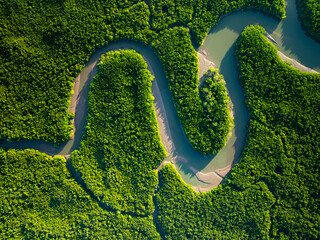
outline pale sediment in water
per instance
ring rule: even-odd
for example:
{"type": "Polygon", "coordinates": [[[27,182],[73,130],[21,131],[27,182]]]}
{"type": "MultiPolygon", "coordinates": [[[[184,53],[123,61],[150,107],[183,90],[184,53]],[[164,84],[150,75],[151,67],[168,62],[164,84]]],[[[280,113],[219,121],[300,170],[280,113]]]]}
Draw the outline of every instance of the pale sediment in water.
{"type": "MultiPolygon", "coordinates": [[[[167,100],[171,97],[164,88],[161,80],[153,83],[153,94],[155,98],[155,105],[160,135],[163,143],[169,155],[161,165],[170,162],[174,164],[185,182],[191,183],[196,191],[208,191],[218,185],[241,157],[246,138],[247,114],[244,103],[242,91],[237,79],[236,66],[233,54],[235,41],[246,25],[259,24],[266,28],[271,35],[273,43],[277,43],[277,47],[287,55],[298,59],[306,65],[320,71],[319,59],[320,45],[307,38],[298,21],[296,16],[295,1],[287,1],[287,18],[283,19],[280,23],[271,18],[257,13],[247,12],[239,12],[225,17],[211,30],[202,48],[207,50],[208,54],[204,51],[199,51],[199,80],[209,67],[219,67],[226,80],[227,89],[234,104],[235,124],[232,136],[225,147],[215,156],[207,159],[192,151],[191,146],[180,131],[181,126],[176,119],[172,104],[167,100]],[[188,169],[188,173],[183,173],[181,162],[183,161],[183,168],[188,169]],[[207,59],[213,59],[216,64],[209,63],[207,59]],[[157,94],[162,96],[161,100],[157,97],[157,94]],[[189,160],[187,162],[183,155],[189,160]]],[[[24,145],[20,143],[7,143],[1,146],[16,148],[34,148],[52,155],[68,155],[74,150],[79,148],[81,137],[84,133],[87,108],[87,92],[94,73],[93,69],[101,55],[107,51],[128,48],[133,48],[142,54],[147,62],[153,75],[159,76],[161,63],[147,51],[138,44],[124,41],[119,43],[114,43],[96,52],[78,77],[80,81],[78,89],[75,81],[74,92],[71,99],[70,112],[76,111],[76,115],[74,120],[75,128],[74,138],[59,149],[42,142],[29,142],[24,145]],[[152,70],[156,70],[159,74],[153,74],[152,70]],[[149,57],[149,62],[145,55],[149,57]]]]}
{"type": "MultiPolygon", "coordinates": [[[[191,164],[187,158],[183,156],[176,152],[175,152],[166,159],[160,165],[157,170],[159,171],[164,164],[171,163],[179,173],[180,172],[178,164],[183,164],[189,171],[193,173],[199,182],[204,183],[200,185],[193,185],[192,188],[197,192],[206,192],[211,190],[216,187],[221,183],[223,179],[232,168],[232,164],[229,164],[223,168],[216,169],[213,171],[207,172],[205,173],[198,170],[191,164]]],[[[202,51],[197,52],[199,61],[199,77],[200,81],[199,84],[199,88],[204,79],[202,75],[207,72],[209,68],[215,68],[216,64],[212,61],[208,60],[206,56],[206,52],[202,50],[202,51]]],[[[163,127],[168,129],[162,129],[159,123],[159,131],[162,132],[169,133],[170,135],[170,130],[168,125],[164,125],[163,127]]],[[[170,139],[170,136],[165,136],[164,138],[161,134],[162,139],[170,139]]],[[[161,116],[159,119],[157,113],[158,122],[162,121],[161,116]]],[[[165,140],[161,140],[164,145],[167,144],[165,140]]],[[[154,96],[156,97],[157,91],[153,91],[154,96]]],[[[165,113],[165,109],[161,110],[165,113]]],[[[200,158],[199,161],[203,161],[200,158]]],[[[187,183],[183,180],[186,184],[187,183]]]]}
{"type": "Polygon", "coordinates": [[[187,162],[189,161],[185,158],[180,156],[176,156],[172,158],[171,159],[171,160],[166,162],[165,164],[170,163],[178,170],[177,163],[183,163],[196,177],[198,181],[203,183],[206,185],[192,185],[192,188],[197,192],[206,192],[211,190],[219,185],[223,180],[228,173],[229,173],[233,166],[233,164],[229,164],[223,168],[220,168],[213,171],[204,173],[196,169],[187,162]]]}
{"type": "Polygon", "coordinates": [[[161,141],[165,148],[168,155],[172,155],[174,153],[175,149],[170,130],[169,125],[167,118],[165,108],[162,99],[160,91],[158,86],[157,81],[153,81],[152,93],[154,97],[154,104],[158,125],[159,129],[159,133],[161,137],[161,141]]]}
{"type": "Polygon", "coordinates": [[[288,62],[289,62],[290,65],[295,68],[305,72],[318,73],[318,72],[314,70],[303,65],[294,59],[291,58],[287,56],[283,53],[279,51],[278,50],[278,54],[283,61],[288,62]]]}
{"type": "MultiPolygon", "coordinates": [[[[152,82],[152,94],[154,97],[154,106],[156,114],[158,124],[159,128],[159,133],[161,137],[161,141],[165,148],[168,154],[169,155],[173,153],[175,149],[168,123],[165,108],[162,99],[160,91],[156,79],[152,82]]],[[[81,73],[80,73],[75,80],[73,91],[74,92],[71,98],[71,103],[69,108],[69,112],[75,113],[76,108],[79,103],[79,98],[78,98],[81,73]]],[[[90,65],[89,70],[91,79],[88,81],[92,82],[92,78],[96,75],[98,69],[97,67],[98,59],[90,65]]],[[[148,65],[148,69],[154,77],[154,70],[151,66],[150,60],[148,58],[144,58],[148,65]]],[[[73,120],[74,133],[78,127],[73,120]]],[[[85,109],[83,109],[81,113],[79,112],[76,114],[81,115],[85,115],[85,109]]],[[[125,48],[118,47],[120,48],[111,49],[115,51],[121,50],[125,48]]]]}
{"type": "Polygon", "coordinates": [[[199,79],[199,88],[204,80],[203,75],[207,72],[209,68],[214,67],[212,68],[216,68],[216,67],[215,63],[211,61],[206,58],[207,53],[203,50],[198,52],[197,51],[198,57],[199,67],[199,71],[198,75],[199,79]]]}
{"type": "MultiPolygon", "coordinates": [[[[77,103],[77,98],[79,90],[80,80],[80,73],[76,78],[74,82],[73,90],[73,94],[71,96],[69,110],[69,112],[75,114],[77,103]]],[[[75,122],[73,118],[72,120],[73,130],[71,138],[72,139],[74,138],[74,134],[76,130],[75,122]]]]}
{"type": "MultiPolygon", "coordinates": [[[[283,61],[288,63],[293,67],[300,70],[305,72],[318,73],[318,72],[310,68],[303,65],[296,60],[287,56],[283,53],[280,51],[277,52],[280,57],[283,61]]],[[[265,35],[266,38],[272,43],[278,45],[278,44],[271,35],[266,32],[265,35]]]]}
{"type": "MultiPolygon", "coordinates": [[[[80,92],[81,78],[82,74],[80,73],[75,79],[73,89],[73,93],[71,96],[69,110],[70,113],[74,113],[76,118],[72,119],[73,131],[71,139],[72,141],[74,138],[76,130],[81,128],[80,123],[83,122],[84,115],[86,115],[86,107],[83,106],[80,102],[82,98],[80,96],[80,92]],[[77,110],[77,114],[75,114],[76,112],[77,110]],[[81,118],[80,122],[79,118],[81,118]]],[[[90,73],[87,81],[92,82],[93,78],[96,74],[98,69],[97,66],[98,60],[97,60],[90,64],[88,69],[90,73]]]]}
{"type": "MultiPolygon", "coordinates": [[[[144,52],[134,44],[129,44],[127,43],[123,45],[119,42],[119,46],[109,49],[114,51],[124,49],[127,47],[135,49],[141,53],[148,65],[148,69],[155,78],[152,84],[152,94],[154,97],[154,105],[162,144],[163,144],[168,154],[168,156],[160,165],[157,169],[159,171],[164,164],[171,163],[178,171],[177,163],[183,163],[185,167],[189,169],[196,177],[198,181],[206,185],[201,185],[193,186],[193,190],[200,192],[208,191],[218,186],[226,175],[231,169],[233,165],[229,164],[222,169],[217,169],[214,171],[203,173],[192,166],[186,158],[180,155],[176,150],[169,124],[166,111],[166,108],[163,101],[161,92],[157,82],[162,80],[157,78],[157,74],[155,74],[155,69],[153,69],[153,59],[146,57],[144,52]],[[223,171],[226,173],[224,174],[218,174],[223,171]],[[227,171],[223,169],[228,169],[227,171]]],[[[203,80],[203,75],[210,67],[216,67],[215,63],[207,59],[205,50],[198,53],[199,65],[199,72],[200,86],[203,80]]],[[[71,98],[71,103],[69,111],[71,112],[75,111],[76,107],[79,102],[77,95],[79,94],[79,84],[81,75],[80,73],[75,82],[73,91],[75,91],[71,98]]],[[[90,82],[92,82],[92,78],[97,72],[97,66],[98,60],[95,60],[88,66],[90,74],[88,76],[90,82]]],[[[85,114],[85,109],[81,110],[77,108],[77,115],[79,115],[79,110],[81,111],[80,115],[85,114]]],[[[77,129],[76,123],[74,128],[77,129]]]]}
{"type": "Polygon", "coordinates": [[[266,30],[265,33],[265,37],[271,42],[275,44],[279,44],[278,43],[266,30]]]}

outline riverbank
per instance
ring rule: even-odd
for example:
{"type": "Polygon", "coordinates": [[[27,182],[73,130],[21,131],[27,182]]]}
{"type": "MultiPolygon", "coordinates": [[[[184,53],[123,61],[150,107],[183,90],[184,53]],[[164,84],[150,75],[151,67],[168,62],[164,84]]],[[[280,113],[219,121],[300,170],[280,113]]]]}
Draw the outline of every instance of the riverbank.
{"type": "MultiPolygon", "coordinates": [[[[284,62],[288,63],[293,67],[302,71],[307,72],[316,73],[320,73],[312,69],[307,67],[303,65],[296,60],[285,55],[285,54],[278,50],[278,52],[277,52],[279,56],[284,62]]],[[[265,32],[265,36],[267,39],[268,40],[275,45],[278,45],[278,43],[269,33],[265,32]]]]}
{"type": "Polygon", "coordinates": [[[198,77],[199,79],[199,84],[198,88],[200,89],[201,85],[202,84],[204,80],[203,76],[207,71],[210,67],[216,68],[216,64],[208,59],[207,58],[207,52],[205,50],[201,50],[197,52],[198,57],[199,69],[198,77]]]}
{"type": "MultiPolygon", "coordinates": [[[[178,164],[183,164],[185,168],[195,175],[198,181],[205,184],[199,185],[190,185],[196,192],[207,192],[218,186],[222,182],[224,178],[229,172],[234,164],[229,164],[223,168],[216,169],[216,170],[205,173],[196,169],[194,165],[188,161],[185,157],[179,154],[171,152],[167,152],[169,153],[169,157],[164,160],[157,169],[158,171],[166,164],[171,163],[177,171],[180,173],[178,164]]],[[[165,124],[161,126],[163,119],[160,115],[165,116],[165,110],[162,106],[161,96],[158,97],[159,94],[156,81],[152,84],[156,84],[153,93],[155,97],[155,106],[160,106],[157,112],[157,118],[159,126],[159,131],[164,133],[164,138],[161,134],[162,139],[162,143],[165,145],[166,149],[169,148],[167,140],[171,138],[169,126],[165,124]]],[[[203,76],[211,67],[215,68],[216,64],[208,59],[206,51],[202,50],[197,52],[198,56],[199,70],[199,89],[204,79],[203,76]]],[[[182,179],[185,184],[189,184],[186,182],[182,179]]],[[[199,162],[203,160],[200,158],[199,162]]]]}
{"type": "MultiPolygon", "coordinates": [[[[191,165],[187,159],[176,152],[176,148],[171,133],[166,111],[166,108],[163,101],[161,91],[158,84],[159,79],[157,77],[153,68],[152,69],[152,64],[148,58],[144,57],[144,58],[148,65],[148,69],[155,78],[152,84],[152,94],[154,97],[154,108],[155,108],[159,131],[161,137],[161,141],[165,148],[168,154],[168,157],[162,161],[157,170],[158,171],[166,164],[172,164],[179,173],[179,168],[177,165],[178,163],[182,163],[197,177],[198,181],[206,184],[206,186],[204,187],[200,185],[195,186],[191,185],[193,189],[197,192],[206,192],[211,190],[219,185],[231,169],[232,165],[230,164],[222,168],[212,172],[206,173],[197,170],[191,165]]],[[[212,67],[216,67],[216,64],[208,59],[207,58],[207,53],[204,51],[197,52],[198,56],[199,70],[199,88],[204,80],[203,75],[212,67]]],[[[188,183],[183,180],[185,184],[189,184],[188,183]]]]}
{"type": "MultiPolygon", "coordinates": [[[[48,154],[52,156],[58,155],[63,156],[68,158],[72,151],[79,148],[82,137],[85,133],[88,103],[87,98],[91,83],[97,71],[97,64],[102,54],[104,54],[109,51],[116,51],[122,49],[133,49],[142,55],[148,65],[148,69],[155,77],[152,86],[152,94],[154,97],[154,106],[156,113],[158,125],[162,143],[167,151],[169,157],[165,159],[162,165],[168,162],[175,163],[175,159],[181,159],[182,155],[187,157],[190,162],[190,153],[193,154],[191,159],[196,159],[196,163],[191,163],[191,167],[185,166],[191,174],[192,166],[198,166],[204,163],[205,156],[193,149],[185,134],[178,118],[171,99],[171,95],[167,85],[164,73],[161,67],[161,63],[151,49],[137,43],[129,41],[121,41],[109,45],[99,50],[92,55],[81,72],[76,78],[73,88],[73,94],[71,95],[69,111],[76,114],[73,120],[74,129],[72,138],[67,142],[59,147],[55,147],[51,144],[45,142],[39,141],[9,142],[7,141],[2,144],[3,147],[22,149],[32,148],[48,154]],[[177,151],[174,142],[178,142],[179,148],[177,151]],[[177,140],[173,141],[174,137],[177,140]]],[[[200,78],[210,67],[215,67],[214,63],[206,59],[205,53],[199,53],[199,74],[200,78]]],[[[190,185],[198,185],[199,181],[190,185]]],[[[187,180],[186,184],[191,184],[187,180]]],[[[183,173],[178,170],[179,174],[183,173]]]]}
{"type": "MultiPolygon", "coordinates": [[[[154,106],[156,114],[159,129],[159,133],[161,137],[161,141],[165,148],[168,155],[172,155],[176,149],[174,144],[173,141],[167,118],[165,107],[162,99],[160,90],[156,79],[155,79],[152,84],[152,94],[154,97],[154,106]]],[[[154,77],[154,73],[151,67],[149,70],[154,77]]],[[[148,66],[150,66],[149,63],[148,66]]]]}
{"type": "MultiPolygon", "coordinates": [[[[75,116],[73,120],[72,119],[73,131],[71,139],[72,141],[78,128],[79,130],[81,127],[80,123],[84,121],[83,118],[85,118],[86,114],[87,114],[86,110],[86,106],[83,105],[86,100],[84,101],[82,100],[81,95],[81,91],[80,87],[81,83],[81,78],[83,74],[85,78],[86,74],[81,71],[79,75],[75,78],[74,84],[70,101],[69,112],[75,114],[75,116]]],[[[91,83],[98,70],[97,66],[98,60],[96,60],[92,63],[90,63],[87,69],[89,72],[88,78],[87,82],[91,83]]]]}
{"type": "Polygon", "coordinates": [[[318,73],[320,73],[316,71],[303,65],[294,59],[291,58],[287,56],[283,53],[279,51],[278,50],[278,54],[283,61],[285,62],[289,62],[290,65],[295,68],[305,72],[318,73]]]}
{"type": "MultiPolygon", "coordinates": [[[[156,77],[152,84],[152,94],[154,98],[154,106],[157,118],[159,129],[159,133],[161,137],[161,141],[167,151],[168,155],[173,154],[176,148],[175,148],[167,119],[165,107],[161,96],[161,92],[158,86],[157,79],[156,77]]],[[[81,72],[75,79],[75,83],[73,89],[74,94],[71,97],[71,103],[68,111],[75,113],[77,111],[76,116],[80,116],[82,117],[86,115],[86,107],[82,106],[78,107],[80,103],[79,100],[79,88],[81,76],[81,72]]],[[[93,79],[97,72],[97,65],[100,59],[95,59],[95,61],[91,62],[86,71],[90,73],[87,76],[87,82],[91,83],[93,79]]],[[[129,48],[135,49],[138,53],[140,49],[132,43],[132,46],[128,46],[127,47],[128,43],[124,44],[118,43],[118,46],[107,51],[117,51],[129,48]]],[[[156,76],[155,71],[152,67],[152,59],[150,59],[143,54],[140,53],[144,58],[148,65],[148,69],[154,77],[156,76]]],[[[77,121],[73,121],[74,127],[74,132],[78,130],[77,121]]]]}
{"type": "MultiPolygon", "coordinates": [[[[240,157],[242,151],[234,152],[238,149],[242,150],[241,141],[236,141],[236,138],[229,139],[227,146],[211,159],[191,151],[184,149],[192,147],[187,140],[183,140],[183,144],[179,143],[179,154],[174,155],[176,148],[173,138],[177,139],[177,135],[184,135],[180,138],[185,138],[184,134],[176,131],[177,127],[182,129],[180,122],[175,120],[173,116],[174,107],[172,105],[173,110],[169,109],[167,98],[170,98],[164,86],[160,87],[156,78],[152,85],[153,91],[152,93],[155,98],[154,105],[156,112],[160,135],[164,146],[170,158],[164,160],[163,164],[170,162],[174,164],[180,175],[184,175],[184,182],[193,186],[194,189],[199,192],[205,192],[210,190],[219,185],[240,157]],[[181,150],[185,151],[183,155],[187,156],[189,162],[183,161],[184,167],[189,172],[185,172],[181,168],[182,159],[181,150]],[[196,177],[197,181],[189,180],[196,177]],[[166,115],[168,110],[170,116],[166,115]],[[170,130],[170,125],[173,130],[170,130]]],[[[69,110],[76,113],[74,120],[74,137],[61,147],[55,148],[50,144],[38,141],[24,142],[6,142],[1,146],[12,148],[26,149],[27,148],[34,148],[53,156],[56,155],[68,156],[74,149],[78,149],[83,133],[84,135],[87,112],[87,96],[91,82],[97,70],[96,65],[101,55],[109,51],[113,51],[121,49],[133,49],[140,53],[148,63],[148,68],[154,76],[159,77],[159,82],[163,83],[165,77],[158,59],[152,52],[152,50],[141,45],[128,41],[113,43],[106,47],[96,52],[90,59],[75,81],[69,110]]],[[[216,67],[217,64],[209,60],[206,51],[198,51],[199,63],[199,79],[201,80],[203,74],[211,67],[216,67]]],[[[238,82],[236,76],[230,76],[230,70],[234,64],[230,60],[230,64],[221,69],[226,78],[228,93],[232,87],[231,81],[238,82]]],[[[239,133],[233,129],[233,136],[239,137],[239,133]]],[[[233,59],[233,55],[230,51],[230,59],[233,59]]],[[[238,114],[238,118],[245,116],[238,114]]],[[[238,129],[242,129],[239,124],[238,129]]],[[[239,100],[239,97],[234,98],[239,100]]]]}
{"type": "MultiPolygon", "coordinates": [[[[187,159],[181,156],[177,156],[173,157],[169,160],[164,161],[161,166],[157,169],[160,170],[162,166],[168,163],[172,163],[174,167],[179,173],[179,169],[178,164],[181,163],[191,171],[196,177],[198,181],[204,183],[204,185],[191,185],[192,188],[197,192],[207,192],[213,189],[219,185],[224,179],[236,163],[230,164],[222,168],[217,169],[213,171],[207,172],[203,172],[198,170],[191,165],[187,159]]],[[[184,184],[189,184],[187,183],[183,180],[184,184]]]]}

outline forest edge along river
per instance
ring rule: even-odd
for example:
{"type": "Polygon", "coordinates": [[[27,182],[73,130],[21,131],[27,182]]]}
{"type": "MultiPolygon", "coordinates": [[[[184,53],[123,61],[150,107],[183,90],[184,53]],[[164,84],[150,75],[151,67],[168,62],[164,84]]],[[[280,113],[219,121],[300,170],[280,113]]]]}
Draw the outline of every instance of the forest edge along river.
{"type": "MultiPolygon", "coordinates": [[[[250,11],[233,13],[225,17],[210,31],[203,44],[198,50],[200,72],[201,76],[210,66],[215,65],[220,68],[220,73],[224,76],[229,96],[233,104],[234,124],[231,137],[223,148],[215,156],[204,156],[193,148],[187,139],[176,113],[166,79],[158,57],[154,54],[152,49],[137,43],[129,41],[123,41],[110,44],[94,53],[74,82],[74,93],[71,98],[70,111],[75,112],[74,125],[74,136],[67,142],[56,148],[52,145],[41,141],[28,141],[10,142],[6,141],[0,146],[12,148],[33,148],[50,155],[62,155],[68,157],[72,151],[78,149],[85,130],[88,105],[87,100],[90,84],[97,71],[96,65],[101,55],[109,51],[121,49],[133,49],[142,55],[148,64],[148,68],[155,77],[152,87],[152,92],[155,97],[155,106],[160,133],[163,142],[169,155],[162,164],[169,162],[173,163],[185,182],[192,185],[196,191],[207,191],[218,185],[236,162],[240,159],[246,140],[246,129],[249,117],[244,101],[244,96],[238,80],[236,64],[233,54],[235,41],[246,26],[252,24],[259,24],[267,30],[267,36],[276,47],[285,55],[302,63],[308,67],[320,71],[320,44],[308,37],[302,28],[297,16],[295,1],[286,1],[286,18],[280,22],[268,16],[250,11]]],[[[304,68],[294,62],[293,66],[304,68]]]]}

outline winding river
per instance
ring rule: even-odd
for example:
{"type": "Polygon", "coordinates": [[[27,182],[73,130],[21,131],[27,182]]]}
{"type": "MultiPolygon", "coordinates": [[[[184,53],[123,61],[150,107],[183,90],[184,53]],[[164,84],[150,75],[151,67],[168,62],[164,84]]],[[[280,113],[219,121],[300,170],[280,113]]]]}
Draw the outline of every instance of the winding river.
{"type": "Polygon", "coordinates": [[[186,138],[176,113],[160,61],[151,49],[135,42],[125,41],[111,44],[97,51],[90,59],[75,81],[75,91],[79,94],[73,94],[72,105],[76,114],[74,121],[75,131],[74,137],[66,143],[57,148],[41,141],[5,142],[0,146],[19,149],[34,148],[51,155],[62,155],[67,156],[74,150],[79,148],[81,139],[85,130],[87,111],[87,97],[91,81],[97,70],[96,65],[101,55],[111,50],[124,49],[133,49],[140,53],[148,63],[149,69],[156,79],[156,84],[153,84],[152,89],[158,103],[163,102],[164,109],[160,110],[168,126],[168,134],[172,136],[172,151],[170,155],[165,161],[172,161],[185,182],[194,186],[195,190],[206,191],[218,185],[234,164],[240,159],[246,140],[246,130],[249,116],[245,106],[243,93],[237,78],[236,63],[233,56],[236,39],[246,26],[252,24],[258,24],[264,27],[274,40],[275,46],[286,55],[315,70],[320,71],[320,45],[306,35],[299,22],[297,16],[295,0],[288,0],[286,4],[286,18],[279,22],[262,14],[253,12],[237,12],[223,18],[218,25],[211,30],[198,52],[204,54],[220,68],[220,73],[224,75],[229,95],[233,104],[234,122],[234,127],[232,131],[232,136],[224,147],[215,156],[204,156],[193,148],[186,138]]]}

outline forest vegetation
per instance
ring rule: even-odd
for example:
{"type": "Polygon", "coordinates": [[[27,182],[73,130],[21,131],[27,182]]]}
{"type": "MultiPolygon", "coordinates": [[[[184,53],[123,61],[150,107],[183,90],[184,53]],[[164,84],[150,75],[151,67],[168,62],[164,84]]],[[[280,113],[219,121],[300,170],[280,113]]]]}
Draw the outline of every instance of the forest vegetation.
{"type": "Polygon", "coordinates": [[[161,239],[150,217],[140,217],[108,211],[100,207],[96,201],[87,193],[83,189],[73,178],[66,167],[66,160],[62,157],[51,157],[36,150],[13,150],[5,151],[0,148],[0,238],[3,239],[161,239]]]}
{"type": "Polygon", "coordinates": [[[82,140],[80,150],[72,152],[71,161],[76,171],[80,173],[88,188],[104,203],[119,211],[131,212],[142,215],[150,215],[154,210],[154,205],[152,201],[152,196],[158,184],[156,169],[161,162],[167,155],[161,142],[153,102],[153,97],[151,93],[152,77],[142,56],[133,50],[120,50],[122,51],[109,52],[101,57],[101,61],[98,65],[98,72],[90,86],[89,99],[89,105],[86,134],[82,140]]]}
{"type": "Polygon", "coordinates": [[[298,9],[299,16],[303,26],[304,26],[307,32],[315,39],[320,42],[320,1],[318,0],[296,0],[298,9]]]}
{"type": "Polygon", "coordinates": [[[195,51],[190,40],[190,32],[196,45],[200,45],[210,28],[217,23],[221,16],[237,9],[256,9],[279,18],[284,17],[284,0],[278,0],[268,1],[264,0],[248,1],[220,1],[217,6],[210,1],[199,4],[195,1],[181,1],[177,0],[159,1],[150,1],[149,5],[140,0],[122,1],[109,0],[105,1],[75,1],[69,0],[59,1],[13,0],[3,2],[0,6],[0,73],[0,139],[17,140],[43,140],[59,144],[69,139],[72,132],[71,120],[72,116],[68,111],[74,79],[83,67],[84,63],[95,50],[111,42],[126,39],[137,41],[154,48],[155,52],[159,54],[172,90],[178,92],[177,83],[185,82],[185,86],[181,87],[183,92],[190,91],[187,96],[173,96],[176,107],[180,109],[179,117],[192,144],[198,149],[206,153],[215,152],[205,140],[207,146],[202,147],[200,137],[208,133],[195,134],[200,128],[203,111],[197,87],[197,59],[195,51]],[[193,110],[195,119],[190,119],[190,114],[193,110]],[[174,30],[170,28],[175,26],[181,26],[174,30]],[[192,31],[186,30],[187,24],[192,31]],[[168,54],[167,50],[174,51],[168,54]],[[173,41],[178,41],[181,46],[173,41]]]}
{"type": "Polygon", "coordinates": [[[245,91],[246,101],[250,114],[250,118],[247,141],[247,145],[240,161],[233,169],[222,185],[207,193],[195,193],[192,188],[184,184],[172,165],[165,165],[160,172],[160,179],[161,187],[156,196],[159,213],[158,222],[168,239],[318,239],[319,233],[319,193],[320,179],[318,166],[320,153],[319,139],[320,133],[320,92],[314,90],[320,88],[320,74],[306,73],[291,67],[280,59],[277,53],[277,49],[264,37],[264,29],[259,26],[248,26],[240,36],[237,42],[235,55],[237,59],[240,82],[245,91]]]}
{"type": "Polygon", "coordinates": [[[217,151],[222,148],[225,144],[228,138],[231,134],[231,129],[233,126],[233,116],[231,116],[231,111],[232,103],[231,103],[225,86],[225,82],[223,76],[218,73],[218,69],[214,68],[210,68],[203,76],[204,79],[200,89],[200,96],[203,102],[203,106],[206,118],[206,126],[205,124],[206,131],[211,132],[211,136],[212,145],[217,151]]]}
{"type": "Polygon", "coordinates": [[[212,125],[208,119],[212,117],[213,115],[209,113],[205,107],[203,102],[200,97],[200,93],[198,88],[199,84],[198,71],[198,56],[192,45],[188,31],[184,28],[180,27],[174,27],[174,28],[160,32],[157,39],[152,44],[163,65],[165,73],[167,77],[177,113],[187,136],[194,148],[206,154],[212,154],[221,149],[225,142],[222,142],[226,133],[221,133],[220,139],[216,141],[217,131],[212,129],[212,125]]]}
{"type": "Polygon", "coordinates": [[[285,4],[284,0],[239,0],[214,0],[216,1],[208,0],[150,0],[151,18],[151,29],[156,30],[161,30],[176,26],[182,26],[190,28],[190,32],[196,46],[200,46],[201,45],[209,30],[220,21],[221,17],[230,13],[241,10],[248,10],[250,9],[260,11],[273,16],[278,19],[281,19],[285,17],[285,4]]]}
{"type": "MultiPolygon", "coordinates": [[[[247,144],[241,160],[221,186],[205,194],[197,194],[184,183],[171,165],[164,166],[160,172],[160,182],[155,169],[166,155],[159,136],[150,90],[152,78],[142,57],[133,51],[112,52],[105,55],[99,65],[99,72],[91,86],[87,130],[79,150],[72,153],[71,163],[97,199],[85,192],[66,168],[66,161],[60,157],[53,158],[35,150],[0,150],[0,233],[2,239],[97,239],[101,237],[119,239],[160,239],[151,215],[155,208],[153,197],[159,184],[156,200],[159,210],[157,222],[167,239],[316,239],[319,235],[319,173],[318,162],[320,154],[319,113],[319,74],[303,73],[282,62],[275,49],[263,36],[264,29],[257,27],[248,27],[239,38],[236,50],[240,80],[245,91],[246,101],[250,114],[247,144]],[[108,206],[113,210],[102,209],[98,201],[108,206]]],[[[148,5],[142,0],[105,1],[81,0],[11,0],[0,3],[0,139],[19,140],[39,139],[59,144],[70,138],[72,114],[68,111],[74,80],[92,53],[111,42],[127,39],[152,47],[162,63],[179,117],[189,139],[195,148],[205,153],[217,152],[216,143],[212,143],[211,121],[217,116],[208,107],[215,85],[210,77],[198,92],[198,58],[193,45],[199,46],[211,28],[226,14],[243,9],[259,10],[280,19],[284,17],[284,0],[223,0],[215,1],[151,0],[148,5]]],[[[231,124],[230,115],[223,108],[221,117],[230,121],[221,127],[226,133],[231,124]]],[[[226,104],[225,92],[218,83],[216,92],[226,104]]]]}

